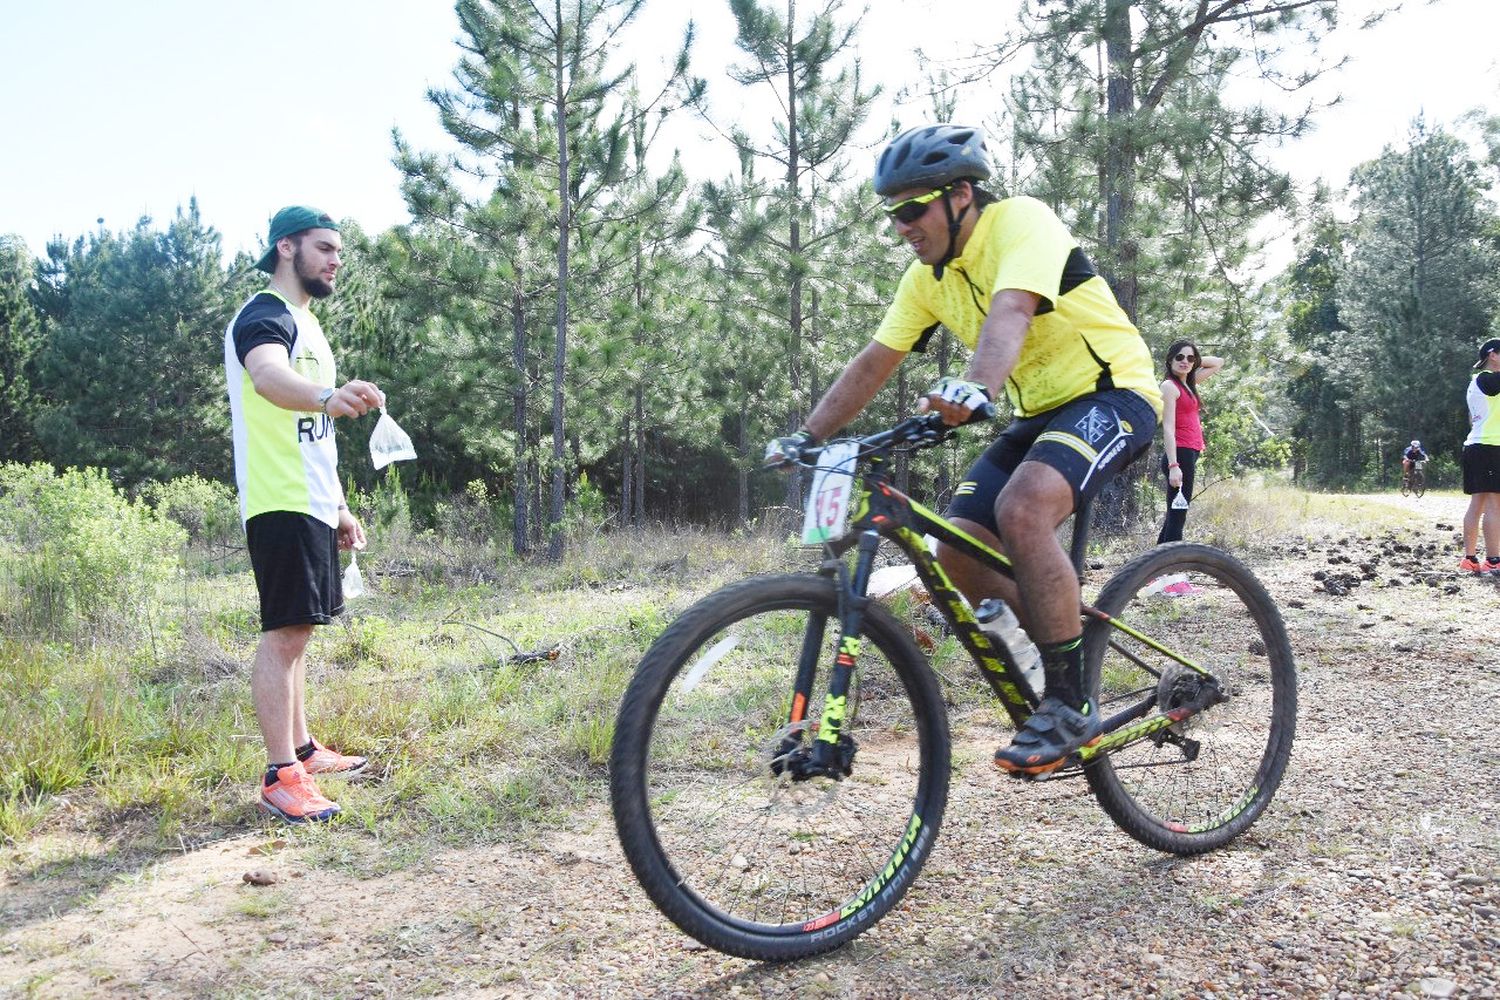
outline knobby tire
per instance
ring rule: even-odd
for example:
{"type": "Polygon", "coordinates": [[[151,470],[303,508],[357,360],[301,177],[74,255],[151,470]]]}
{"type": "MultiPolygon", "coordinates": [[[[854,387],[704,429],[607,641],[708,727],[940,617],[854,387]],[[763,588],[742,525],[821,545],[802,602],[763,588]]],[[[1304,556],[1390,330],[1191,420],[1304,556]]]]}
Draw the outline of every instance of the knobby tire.
{"type": "Polygon", "coordinates": [[[752,960],[788,961],[836,949],[873,925],[902,897],[929,855],[946,805],[950,767],[948,720],[936,678],[907,628],[880,604],[868,603],[845,729],[858,744],[851,777],[796,780],[772,770],[789,737],[806,745],[815,737],[839,631],[839,594],[831,578],[804,574],[753,579],[728,586],[696,603],[655,640],[636,670],[619,709],[610,761],[612,806],[622,847],[637,880],[663,913],[687,934],[720,951],[752,960]],[[826,618],[807,725],[787,726],[796,667],[808,621],[826,618]]]}
{"type": "MultiPolygon", "coordinates": [[[[1182,653],[1223,680],[1229,700],[1206,708],[1164,732],[1109,753],[1084,769],[1090,788],[1106,813],[1128,834],[1152,848],[1180,855],[1198,854],[1227,844],[1254,823],[1270,802],[1285,772],[1294,736],[1297,702],[1297,680],[1293,656],[1279,610],[1251,571],[1231,555],[1209,546],[1179,542],[1160,546],[1126,564],[1102,589],[1095,607],[1182,653]],[[1196,592],[1176,598],[1151,589],[1151,581],[1186,573],[1196,592]],[[1197,759],[1188,760],[1187,740],[1196,743],[1197,759]]],[[[1085,629],[1085,682],[1105,718],[1149,694],[1164,670],[1186,675],[1167,658],[1102,621],[1090,620],[1085,629]]]]}

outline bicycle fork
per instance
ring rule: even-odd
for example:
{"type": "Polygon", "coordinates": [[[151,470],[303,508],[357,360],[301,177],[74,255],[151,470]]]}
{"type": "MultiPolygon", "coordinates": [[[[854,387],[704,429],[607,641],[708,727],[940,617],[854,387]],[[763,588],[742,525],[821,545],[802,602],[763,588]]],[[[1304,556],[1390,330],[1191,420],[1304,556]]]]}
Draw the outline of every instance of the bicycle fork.
{"type": "MultiPolygon", "coordinates": [[[[822,776],[837,779],[850,775],[858,744],[842,730],[848,717],[848,698],[860,649],[867,587],[881,537],[874,531],[864,531],[860,537],[853,576],[840,591],[840,636],[821,713],[810,745],[804,744],[800,734],[809,728],[807,715],[827,624],[827,616],[815,615],[810,618],[801,648],[789,719],[788,731],[772,764],[774,774],[786,773],[798,781],[822,776]]],[[[840,563],[837,570],[842,577],[847,572],[840,563]]]]}

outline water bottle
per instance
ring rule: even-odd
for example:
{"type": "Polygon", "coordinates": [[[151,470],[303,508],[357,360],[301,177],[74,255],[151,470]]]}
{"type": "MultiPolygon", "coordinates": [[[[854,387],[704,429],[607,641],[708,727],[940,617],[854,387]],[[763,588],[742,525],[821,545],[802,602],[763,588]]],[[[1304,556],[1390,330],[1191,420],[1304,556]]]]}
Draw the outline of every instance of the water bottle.
{"type": "Polygon", "coordinates": [[[1038,649],[1020,625],[1016,615],[1004,601],[997,598],[986,598],[975,610],[975,618],[983,630],[1002,639],[1006,648],[1010,651],[1032,691],[1037,697],[1042,697],[1045,685],[1045,674],[1038,649]]]}

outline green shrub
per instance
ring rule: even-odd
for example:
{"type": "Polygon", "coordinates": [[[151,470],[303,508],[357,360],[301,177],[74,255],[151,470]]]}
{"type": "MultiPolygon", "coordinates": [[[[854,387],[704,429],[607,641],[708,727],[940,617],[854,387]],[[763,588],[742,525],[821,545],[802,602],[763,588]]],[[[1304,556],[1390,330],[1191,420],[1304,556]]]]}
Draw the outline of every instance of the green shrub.
{"type": "Polygon", "coordinates": [[[149,483],[142,489],[142,495],[158,513],[184,528],[191,543],[206,547],[240,543],[242,534],[239,504],[235,489],[227,484],[203,479],[195,475],[189,475],[166,483],[149,483]]]}
{"type": "Polygon", "coordinates": [[[21,628],[61,634],[73,626],[95,627],[132,622],[152,605],[158,588],[174,576],[180,565],[179,556],[186,532],[141,501],[131,501],[115,489],[101,469],[69,469],[58,475],[48,464],[0,465],[0,548],[10,566],[16,593],[1,610],[21,628]]]}
{"type": "Polygon", "coordinates": [[[399,468],[394,463],[388,467],[385,476],[376,483],[371,498],[373,510],[372,525],[367,525],[386,547],[396,547],[412,537],[412,518],[410,500],[403,486],[399,468]]]}
{"type": "Polygon", "coordinates": [[[566,502],[563,520],[564,530],[568,538],[577,539],[592,536],[601,530],[611,517],[608,499],[600,488],[590,480],[586,472],[581,472],[573,494],[566,502]]]}

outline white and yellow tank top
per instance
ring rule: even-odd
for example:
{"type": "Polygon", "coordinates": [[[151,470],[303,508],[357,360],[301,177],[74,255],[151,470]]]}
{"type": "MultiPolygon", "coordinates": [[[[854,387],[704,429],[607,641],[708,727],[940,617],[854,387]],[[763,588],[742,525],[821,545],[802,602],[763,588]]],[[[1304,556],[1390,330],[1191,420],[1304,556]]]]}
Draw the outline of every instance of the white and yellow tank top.
{"type": "Polygon", "coordinates": [[[249,299],[228,325],[224,340],[225,374],[231,409],[235,470],[243,521],[270,510],[304,513],[336,528],[342,493],[337,474],[337,453],[332,419],[323,413],[286,410],[257,394],[243,360],[253,348],[269,343],[284,346],[294,370],[322,386],[336,386],[335,360],[317,319],[307,310],[294,305],[275,292],[268,289],[249,299]]]}
{"type": "Polygon", "coordinates": [[[1483,371],[1473,376],[1467,392],[1467,403],[1471,424],[1471,428],[1464,445],[1480,444],[1500,446],[1500,372],[1483,371]]]}

